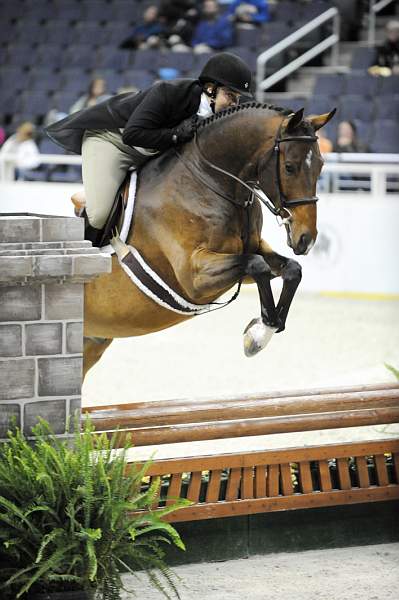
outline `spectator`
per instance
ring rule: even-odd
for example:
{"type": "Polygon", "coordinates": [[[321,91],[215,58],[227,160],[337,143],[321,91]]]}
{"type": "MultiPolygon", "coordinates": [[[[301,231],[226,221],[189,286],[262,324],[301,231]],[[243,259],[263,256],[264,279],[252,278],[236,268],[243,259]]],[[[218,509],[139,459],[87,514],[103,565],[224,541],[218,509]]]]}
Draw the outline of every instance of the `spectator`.
{"type": "Polygon", "coordinates": [[[332,143],[325,134],[324,130],[322,129],[321,129],[317,132],[319,148],[322,155],[333,151],[333,145],[332,143]]]}
{"type": "Polygon", "coordinates": [[[159,15],[160,19],[164,26],[166,32],[165,39],[168,46],[175,51],[186,51],[190,49],[193,33],[199,17],[199,12],[196,0],[163,0],[160,4],[159,15]]]}
{"type": "Polygon", "coordinates": [[[230,5],[227,14],[231,16],[239,27],[255,27],[269,20],[268,8],[266,0],[248,0],[243,2],[242,0],[233,0],[230,5]]]}
{"type": "Polygon", "coordinates": [[[142,22],[134,28],[131,36],[123,41],[120,45],[120,49],[142,49],[158,47],[161,43],[161,37],[164,32],[164,28],[159,19],[159,11],[157,6],[153,5],[147,7],[143,13],[142,22]]]}
{"type": "Polygon", "coordinates": [[[41,162],[39,150],[34,140],[35,126],[30,122],[23,122],[17,129],[15,134],[11,135],[4,143],[0,150],[1,157],[12,156],[16,157],[14,161],[6,164],[5,178],[8,180],[13,179],[13,170],[15,166],[15,179],[20,180],[29,179],[29,171],[38,168],[41,162]]]}
{"type": "Polygon", "coordinates": [[[399,74],[399,20],[390,20],[386,26],[386,39],[384,44],[377,48],[376,54],[375,63],[368,71],[373,75],[380,75],[384,76],[397,75],[399,74]]]}
{"type": "Polygon", "coordinates": [[[352,121],[341,121],[338,126],[337,138],[337,142],[334,148],[334,152],[368,152],[369,150],[366,144],[358,140],[357,133],[357,129],[355,125],[352,121]]]}
{"type": "Polygon", "coordinates": [[[210,52],[213,50],[221,50],[233,45],[233,27],[229,16],[226,14],[221,15],[218,4],[215,0],[204,0],[202,11],[202,16],[195,30],[193,37],[192,44],[195,52],[210,52]]]}
{"type": "Polygon", "coordinates": [[[80,97],[71,107],[69,111],[70,114],[86,108],[89,108],[109,98],[111,94],[106,94],[106,83],[104,79],[100,78],[96,78],[91,81],[89,86],[88,93],[80,97]]]}

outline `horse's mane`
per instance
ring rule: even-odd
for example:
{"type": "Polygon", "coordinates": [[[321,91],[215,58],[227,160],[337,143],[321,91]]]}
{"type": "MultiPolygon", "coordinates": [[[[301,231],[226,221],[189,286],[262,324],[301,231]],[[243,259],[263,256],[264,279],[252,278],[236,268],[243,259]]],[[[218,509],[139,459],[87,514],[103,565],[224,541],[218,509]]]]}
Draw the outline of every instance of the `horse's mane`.
{"type": "Polygon", "coordinates": [[[282,107],[269,104],[256,102],[250,102],[240,105],[228,108],[199,121],[198,129],[202,129],[215,122],[223,119],[234,114],[251,109],[262,110],[267,110],[272,112],[279,113],[283,116],[287,116],[293,113],[294,111],[282,107]]]}

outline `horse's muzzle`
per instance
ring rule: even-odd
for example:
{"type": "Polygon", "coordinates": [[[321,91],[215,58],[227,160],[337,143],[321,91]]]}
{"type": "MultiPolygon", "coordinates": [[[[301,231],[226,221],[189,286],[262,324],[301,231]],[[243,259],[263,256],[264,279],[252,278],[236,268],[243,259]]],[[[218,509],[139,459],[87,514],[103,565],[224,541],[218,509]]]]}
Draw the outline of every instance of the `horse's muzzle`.
{"type": "Polygon", "coordinates": [[[312,237],[309,233],[305,233],[301,235],[297,244],[292,246],[293,250],[296,255],[304,255],[308,253],[312,247],[314,242],[313,238],[312,237]]]}

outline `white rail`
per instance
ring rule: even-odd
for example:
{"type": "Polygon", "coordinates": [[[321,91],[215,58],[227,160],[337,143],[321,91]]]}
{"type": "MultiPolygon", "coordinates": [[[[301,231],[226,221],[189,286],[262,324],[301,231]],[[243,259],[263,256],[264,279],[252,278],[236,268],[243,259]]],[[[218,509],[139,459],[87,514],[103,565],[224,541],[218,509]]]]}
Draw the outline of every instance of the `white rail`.
{"type": "Polygon", "coordinates": [[[369,5],[368,28],[368,44],[374,47],[375,43],[376,18],[378,12],[379,12],[394,0],[378,0],[380,1],[373,0],[369,0],[369,5]]]}
{"type": "Polygon", "coordinates": [[[338,49],[340,17],[337,8],[330,8],[293,33],[288,36],[259,55],[257,59],[257,73],[256,77],[257,89],[257,98],[260,102],[264,100],[264,92],[279,81],[283,79],[310,60],[323,52],[329,48],[332,48],[331,61],[331,65],[336,65],[338,61],[338,49]],[[333,25],[333,33],[325,39],[308,50],[303,54],[290,62],[279,70],[268,77],[264,78],[265,70],[268,61],[279,53],[284,51],[293,44],[308,34],[324,25],[327,21],[332,21],[333,25]]]}
{"type": "MultiPolygon", "coordinates": [[[[339,153],[329,153],[324,155],[325,162],[319,184],[319,189],[325,193],[330,193],[354,191],[360,191],[378,195],[399,194],[399,154],[339,153]]],[[[0,156],[0,183],[9,184],[15,181],[15,161],[16,157],[11,155],[5,156],[0,156]]],[[[40,158],[42,164],[61,165],[81,165],[81,156],[65,155],[48,155],[42,154],[40,158]]]]}

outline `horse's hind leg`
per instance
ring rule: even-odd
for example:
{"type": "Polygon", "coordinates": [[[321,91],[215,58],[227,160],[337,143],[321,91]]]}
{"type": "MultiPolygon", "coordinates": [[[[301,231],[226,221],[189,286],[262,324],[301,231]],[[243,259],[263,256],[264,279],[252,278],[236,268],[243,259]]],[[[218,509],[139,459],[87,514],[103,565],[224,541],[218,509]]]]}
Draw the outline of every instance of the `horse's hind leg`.
{"type": "Polygon", "coordinates": [[[280,255],[272,250],[265,240],[261,240],[259,248],[259,254],[261,254],[270,268],[274,276],[281,276],[283,280],[283,286],[279,300],[276,308],[278,318],[281,323],[277,332],[282,332],[285,328],[285,324],[290,307],[292,301],[302,277],[301,266],[298,262],[280,255]]]}
{"type": "Polygon", "coordinates": [[[113,340],[111,339],[91,337],[84,337],[84,346],[83,369],[83,380],[90,368],[96,364],[101,357],[104,352],[113,340]]]}

